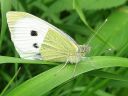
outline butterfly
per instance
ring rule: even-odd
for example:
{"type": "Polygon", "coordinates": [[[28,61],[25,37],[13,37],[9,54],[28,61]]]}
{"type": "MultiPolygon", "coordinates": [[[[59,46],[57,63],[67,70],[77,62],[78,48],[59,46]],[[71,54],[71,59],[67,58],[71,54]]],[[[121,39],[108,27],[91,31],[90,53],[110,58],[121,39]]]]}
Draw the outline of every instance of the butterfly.
{"type": "Polygon", "coordinates": [[[75,42],[72,38],[61,30],[47,22],[35,16],[25,12],[8,11],[6,15],[7,15],[7,21],[9,28],[11,36],[11,39],[13,42],[17,52],[19,53],[20,57],[25,59],[36,60],[36,59],[49,61],[56,62],[65,62],[67,61],[71,63],[78,63],[85,55],[90,49],[91,48],[85,45],[80,45],[75,42]]]}

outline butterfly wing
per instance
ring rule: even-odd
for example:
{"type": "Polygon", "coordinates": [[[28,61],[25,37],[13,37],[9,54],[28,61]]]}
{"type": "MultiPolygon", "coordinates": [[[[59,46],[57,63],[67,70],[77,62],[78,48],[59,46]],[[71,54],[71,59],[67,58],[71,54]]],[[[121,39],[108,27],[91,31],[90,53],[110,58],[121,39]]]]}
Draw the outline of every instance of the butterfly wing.
{"type": "Polygon", "coordinates": [[[19,12],[11,11],[7,13],[7,20],[11,35],[11,38],[14,44],[16,49],[18,52],[20,56],[21,57],[25,59],[41,59],[41,58],[40,54],[39,49],[41,45],[46,33],[47,33],[48,29],[48,25],[42,20],[28,13],[24,12],[19,12]]]}
{"type": "Polygon", "coordinates": [[[14,43],[16,49],[22,58],[27,59],[40,59],[52,61],[60,62],[64,62],[67,60],[68,56],[72,54],[72,55],[78,51],[78,48],[76,42],[70,37],[62,31],[45,21],[32,15],[28,13],[22,12],[8,12],[7,15],[7,20],[8,24],[11,34],[11,38],[14,43]]]}
{"type": "Polygon", "coordinates": [[[47,60],[57,62],[67,62],[65,61],[69,58],[68,57],[72,55],[75,56],[76,51],[77,53],[78,48],[73,40],[65,34],[60,31],[58,31],[54,29],[49,28],[48,32],[47,33],[45,38],[41,47],[41,53],[43,54],[41,54],[44,60],[47,60]]]}

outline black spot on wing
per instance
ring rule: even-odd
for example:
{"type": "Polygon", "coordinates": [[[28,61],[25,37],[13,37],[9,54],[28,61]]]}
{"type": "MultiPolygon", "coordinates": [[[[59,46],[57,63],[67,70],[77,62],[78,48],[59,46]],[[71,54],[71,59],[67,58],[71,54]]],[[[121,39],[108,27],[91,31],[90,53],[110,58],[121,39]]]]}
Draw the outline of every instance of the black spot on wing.
{"type": "Polygon", "coordinates": [[[34,42],[33,47],[35,48],[39,48],[36,42],[35,44],[34,42]]]}
{"type": "Polygon", "coordinates": [[[31,36],[37,36],[37,34],[38,36],[37,31],[32,30],[31,32],[31,36]]]}

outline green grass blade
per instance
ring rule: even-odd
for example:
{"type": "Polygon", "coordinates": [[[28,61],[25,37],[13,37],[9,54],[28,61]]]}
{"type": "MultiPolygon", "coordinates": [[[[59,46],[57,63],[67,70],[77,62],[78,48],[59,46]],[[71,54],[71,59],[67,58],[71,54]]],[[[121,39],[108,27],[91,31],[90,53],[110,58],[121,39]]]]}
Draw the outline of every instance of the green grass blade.
{"type": "MultiPolygon", "coordinates": [[[[73,6],[74,8],[78,14],[80,18],[85,25],[86,26],[91,30],[89,31],[93,34],[92,35],[91,39],[96,38],[103,42],[103,43],[107,45],[113,49],[114,49],[112,45],[108,42],[104,40],[104,37],[103,39],[99,33],[98,35],[99,31],[99,30],[96,31],[92,29],[88,23],[84,14],[81,7],[77,1],[78,0],[73,0],[73,6]]],[[[88,45],[89,44],[91,40],[86,44],[88,45]]],[[[104,24],[105,23],[101,24],[104,25],[104,24]]],[[[101,28],[101,27],[100,26],[100,28],[101,28]]]]}
{"type": "Polygon", "coordinates": [[[80,6],[79,7],[79,2],[78,4],[77,0],[73,0],[73,8],[75,9],[78,14],[80,18],[86,26],[87,26],[92,30],[89,25],[88,22],[87,22],[85,17],[80,6]]]}
{"type": "Polygon", "coordinates": [[[56,64],[55,65],[58,63],[53,63],[40,60],[30,60],[22,59],[14,57],[2,56],[0,56],[0,64],[7,63],[19,63],[32,64],[54,64],[52,65],[56,64]]]}
{"type": "Polygon", "coordinates": [[[90,75],[102,78],[110,79],[122,81],[127,81],[128,83],[128,77],[120,75],[121,74],[116,74],[108,72],[100,71],[99,71],[95,70],[97,71],[93,71],[87,74],[90,75]]]}
{"type": "Polygon", "coordinates": [[[13,77],[6,86],[1,93],[0,96],[3,96],[8,87],[9,87],[14,80],[18,74],[21,68],[19,68],[13,77]]]}
{"type": "Polygon", "coordinates": [[[101,37],[102,35],[102,39],[103,37],[105,41],[106,41],[113,46],[113,50],[110,46],[107,46],[107,45],[96,38],[93,38],[90,43],[89,45],[93,48],[92,49],[90,53],[92,55],[99,55],[107,53],[108,51],[110,52],[114,51],[112,52],[117,52],[118,56],[121,56],[128,53],[126,53],[127,47],[128,49],[127,45],[128,46],[127,44],[128,40],[127,35],[128,37],[128,31],[127,33],[128,27],[127,28],[128,24],[128,14],[127,10],[128,12],[128,7],[123,7],[119,9],[114,11],[108,18],[108,19],[104,26],[99,30],[98,35],[99,33],[101,37]],[[111,49],[111,51],[108,50],[111,49]],[[125,51],[123,51],[124,49],[125,51]]]}
{"type": "MultiPolygon", "coordinates": [[[[55,72],[61,68],[62,68],[63,65],[59,65],[59,66],[53,68],[47,71],[40,74],[29,80],[28,80],[8,93],[8,94],[5,95],[8,96],[22,96],[23,94],[23,93],[27,96],[41,96],[41,95],[46,93],[52,89],[72,78],[73,78],[73,75],[74,65],[68,65],[58,73],[55,72]]],[[[122,67],[128,67],[128,59],[126,58],[117,57],[101,56],[97,56],[93,57],[89,57],[91,58],[88,60],[85,59],[85,61],[80,62],[77,67],[75,74],[75,76],[77,76],[85,72],[86,72],[97,69],[109,67],[121,66],[122,67]],[[93,64],[91,63],[92,61],[93,63],[93,64]]]]}
{"type": "Polygon", "coordinates": [[[10,10],[11,8],[11,0],[2,0],[0,1],[1,3],[1,7],[2,21],[1,31],[0,38],[0,49],[1,49],[4,38],[7,26],[6,19],[6,12],[10,10]]]}
{"type": "Polygon", "coordinates": [[[119,1],[115,0],[81,0],[81,2],[80,2],[82,7],[86,9],[84,10],[98,10],[111,8],[123,5],[126,1],[127,3],[127,0],[117,0],[119,1]]]}

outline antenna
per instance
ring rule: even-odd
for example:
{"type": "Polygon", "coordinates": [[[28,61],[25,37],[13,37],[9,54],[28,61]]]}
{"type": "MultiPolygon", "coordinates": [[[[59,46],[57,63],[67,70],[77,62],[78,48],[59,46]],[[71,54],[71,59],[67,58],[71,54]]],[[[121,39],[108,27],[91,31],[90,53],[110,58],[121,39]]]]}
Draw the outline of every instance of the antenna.
{"type": "Polygon", "coordinates": [[[97,34],[102,27],[106,24],[107,20],[106,18],[105,20],[98,29],[95,33],[93,36],[92,34],[92,36],[89,40],[86,45],[88,46],[91,41],[97,34]]]}

